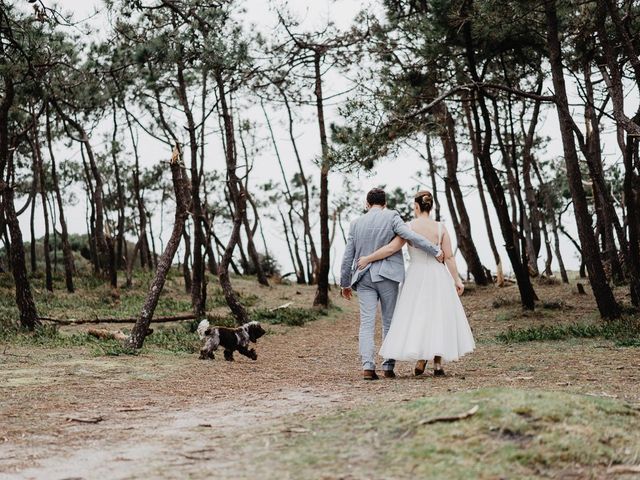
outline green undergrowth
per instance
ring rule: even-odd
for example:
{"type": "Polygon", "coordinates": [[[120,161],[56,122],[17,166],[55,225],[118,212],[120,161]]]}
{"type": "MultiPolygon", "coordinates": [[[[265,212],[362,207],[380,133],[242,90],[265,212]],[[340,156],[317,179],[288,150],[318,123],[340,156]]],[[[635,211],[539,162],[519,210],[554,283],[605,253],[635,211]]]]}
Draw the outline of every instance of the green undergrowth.
{"type": "MultiPolygon", "coordinates": [[[[46,324],[32,332],[28,332],[18,328],[14,324],[0,322],[0,344],[9,344],[23,346],[33,346],[47,348],[89,347],[95,355],[108,355],[137,354],[138,351],[126,349],[118,341],[109,339],[99,339],[84,332],[72,333],[61,331],[56,325],[46,324]]],[[[140,352],[158,351],[170,353],[182,353],[191,354],[199,351],[201,344],[196,332],[199,321],[195,320],[174,325],[168,325],[152,324],[153,333],[146,338],[144,347],[140,352]]],[[[249,314],[251,319],[267,324],[281,324],[289,326],[300,326],[317,319],[322,315],[328,315],[328,311],[306,308],[288,308],[276,310],[260,309],[251,310],[249,314]]],[[[212,325],[234,327],[236,322],[229,316],[209,316],[209,320],[212,325]]],[[[121,329],[125,333],[129,333],[129,329],[121,329]]]]}
{"type": "Polygon", "coordinates": [[[318,471],[328,478],[420,478],[443,479],[496,478],[540,478],[573,471],[584,474],[595,472],[598,479],[611,465],[636,463],[640,452],[640,414],[638,407],[616,400],[564,393],[491,388],[444,395],[398,404],[371,405],[318,418],[290,429],[296,435],[288,435],[263,453],[255,465],[269,465],[270,471],[289,471],[293,478],[315,478],[318,471]],[[476,414],[459,421],[421,424],[425,420],[441,416],[452,416],[467,412],[477,404],[478,409],[476,414]],[[272,453],[274,447],[279,452],[275,459],[272,453]]]}
{"type": "Polygon", "coordinates": [[[617,346],[640,347],[640,318],[627,318],[622,320],[594,323],[574,323],[570,324],[542,325],[524,328],[512,328],[497,335],[498,340],[505,343],[511,343],[541,341],[552,341],[565,340],[571,338],[601,338],[613,341],[617,346]]]}
{"type": "MultiPolygon", "coordinates": [[[[54,293],[49,292],[43,287],[44,280],[32,275],[31,284],[38,313],[42,316],[60,319],[127,318],[138,316],[148,293],[148,288],[153,278],[153,273],[145,271],[135,271],[131,288],[121,286],[116,294],[106,281],[90,274],[74,276],[75,293],[71,294],[66,292],[63,275],[59,274],[54,275],[54,293]]],[[[175,268],[168,272],[167,280],[155,311],[155,316],[168,316],[191,311],[191,295],[185,291],[182,276],[175,268]]],[[[16,305],[13,278],[9,273],[0,273],[0,320],[18,320],[20,314],[16,305]]],[[[220,288],[213,286],[208,289],[206,309],[226,308],[226,302],[220,288]]],[[[243,305],[248,308],[258,306],[261,297],[251,293],[236,292],[243,305]]]]}
{"type": "Polygon", "coordinates": [[[290,326],[301,326],[308,322],[316,320],[321,316],[326,316],[330,313],[325,309],[301,308],[283,308],[275,310],[263,309],[255,309],[250,314],[252,320],[273,324],[282,324],[290,326]]]}

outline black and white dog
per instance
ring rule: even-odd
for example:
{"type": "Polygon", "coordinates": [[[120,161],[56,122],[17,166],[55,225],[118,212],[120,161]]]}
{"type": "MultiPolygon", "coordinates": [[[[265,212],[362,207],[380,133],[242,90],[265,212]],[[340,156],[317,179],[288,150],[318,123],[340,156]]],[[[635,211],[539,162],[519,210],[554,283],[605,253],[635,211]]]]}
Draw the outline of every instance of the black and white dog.
{"type": "Polygon", "coordinates": [[[219,327],[211,327],[209,321],[205,319],[199,323],[197,330],[199,337],[205,341],[203,346],[200,351],[200,359],[214,359],[214,353],[221,345],[224,349],[224,356],[226,361],[234,361],[233,354],[235,350],[241,354],[253,360],[257,360],[257,354],[254,348],[248,349],[250,342],[256,343],[258,338],[262,337],[266,332],[257,321],[249,322],[237,328],[219,327]]]}

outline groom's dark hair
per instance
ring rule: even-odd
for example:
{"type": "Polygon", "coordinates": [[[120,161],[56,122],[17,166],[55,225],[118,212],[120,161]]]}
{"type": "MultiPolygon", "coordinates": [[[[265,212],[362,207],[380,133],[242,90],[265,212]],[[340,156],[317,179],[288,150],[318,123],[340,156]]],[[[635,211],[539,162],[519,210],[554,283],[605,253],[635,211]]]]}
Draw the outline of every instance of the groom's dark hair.
{"type": "Polygon", "coordinates": [[[366,199],[369,206],[378,205],[382,206],[386,205],[386,195],[384,190],[380,188],[374,188],[368,192],[366,199]]]}

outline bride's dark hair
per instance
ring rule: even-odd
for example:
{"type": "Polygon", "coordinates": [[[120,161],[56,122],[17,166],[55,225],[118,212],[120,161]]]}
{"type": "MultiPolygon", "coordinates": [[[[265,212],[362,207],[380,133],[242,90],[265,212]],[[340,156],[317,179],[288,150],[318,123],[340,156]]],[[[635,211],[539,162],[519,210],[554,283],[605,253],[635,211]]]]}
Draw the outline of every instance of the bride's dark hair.
{"type": "Polygon", "coordinates": [[[431,192],[425,190],[417,192],[414,198],[415,203],[417,203],[419,207],[421,212],[425,212],[429,213],[433,207],[433,196],[431,192]]]}

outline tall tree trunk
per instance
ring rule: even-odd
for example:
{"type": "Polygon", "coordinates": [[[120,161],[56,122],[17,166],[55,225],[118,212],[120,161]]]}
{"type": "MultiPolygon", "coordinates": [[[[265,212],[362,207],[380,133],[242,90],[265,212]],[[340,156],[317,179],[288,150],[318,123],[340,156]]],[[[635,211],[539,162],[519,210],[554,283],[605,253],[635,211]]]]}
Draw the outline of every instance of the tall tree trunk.
{"type": "Polygon", "coordinates": [[[330,167],[329,162],[329,151],[325,125],[321,70],[320,63],[321,65],[322,54],[318,51],[314,51],[315,88],[316,106],[322,156],[320,176],[320,222],[321,250],[320,265],[317,282],[317,289],[313,304],[315,306],[328,307],[330,303],[329,296],[330,247],[329,217],[328,202],[328,179],[330,167]]]}
{"type": "Polygon", "coordinates": [[[33,298],[29,281],[25,262],[24,247],[19,222],[15,210],[14,204],[13,189],[0,178],[0,189],[3,193],[5,217],[7,224],[11,240],[11,265],[15,284],[16,300],[20,313],[20,323],[23,328],[33,330],[41,325],[33,298]]]}
{"type": "Polygon", "coordinates": [[[472,237],[470,221],[457,176],[458,164],[458,149],[455,137],[456,133],[453,117],[444,102],[434,108],[434,113],[439,120],[441,127],[439,131],[447,167],[447,174],[445,178],[446,196],[459,248],[467,264],[469,272],[472,274],[477,285],[484,285],[489,284],[472,237]]]}
{"type": "Polygon", "coordinates": [[[584,90],[586,96],[585,113],[586,132],[583,151],[587,164],[593,187],[594,202],[598,224],[602,231],[605,257],[611,268],[613,278],[620,283],[624,275],[620,263],[614,237],[614,230],[617,216],[604,175],[601,154],[601,148],[599,118],[595,110],[593,85],[591,78],[591,65],[587,63],[583,66],[584,90]]]}
{"type": "Polygon", "coordinates": [[[583,186],[579,163],[573,134],[571,113],[569,109],[562,62],[555,0],[545,0],[545,14],[547,26],[547,44],[556,101],[556,107],[562,140],[569,187],[573,199],[576,222],[591,286],[601,316],[609,320],[620,317],[620,308],[607,281],[592,228],[586,197],[583,186]]]}
{"type": "Polygon", "coordinates": [[[203,288],[205,269],[203,258],[203,248],[205,244],[205,237],[202,222],[203,212],[200,197],[200,177],[197,152],[198,142],[195,122],[187,96],[187,90],[181,58],[177,63],[178,97],[186,117],[189,139],[191,167],[191,188],[193,215],[193,234],[194,240],[192,254],[192,276],[191,295],[193,312],[198,316],[203,316],[205,312],[205,300],[203,296],[203,288]]]}
{"type": "MultiPolygon", "coordinates": [[[[535,309],[535,301],[537,297],[534,290],[527,270],[521,261],[517,243],[518,239],[510,219],[503,187],[491,160],[491,141],[492,135],[491,118],[485,100],[483,91],[479,90],[478,97],[484,128],[484,139],[481,135],[479,115],[473,98],[471,103],[476,133],[476,142],[479,147],[478,157],[483,173],[484,178],[496,212],[504,239],[506,251],[511,263],[518,286],[523,308],[530,310],[535,309]]],[[[473,81],[478,84],[482,83],[478,74],[471,31],[471,25],[468,20],[463,27],[466,58],[473,81]]],[[[465,6],[470,7],[472,2],[468,2],[465,6]]]]}
{"type": "Polygon", "coordinates": [[[508,116],[505,120],[505,133],[510,139],[511,148],[507,148],[502,134],[497,100],[492,98],[494,113],[495,131],[507,177],[512,210],[512,230],[517,240],[521,240],[522,263],[526,266],[531,277],[536,277],[539,273],[537,262],[538,254],[534,246],[531,227],[522,196],[517,165],[516,139],[513,129],[513,117],[511,113],[511,99],[508,97],[508,116]]]}
{"type": "MultiPolygon", "coordinates": [[[[64,112],[59,106],[56,101],[51,102],[62,118],[78,132],[79,136],[78,140],[84,147],[88,158],[91,175],[95,183],[95,187],[92,192],[92,202],[95,206],[95,232],[98,250],[102,258],[101,264],[105,265],[109,268],[116,264],[110,258],[111,253],[105,235],[104,203],[103,198],[103,183],[102,176],[96,162],[95,156],[87,134],[82,125],[64,112]]],[[[110,271],[109,276],[113,285],[113,279],[117,277],[117,272],[110,271]]]]}
{"type": "Polygon", "coordinates": [[[191,200],[189,190],[189,178],[181,163],[179,150],[177,145],[174,149],[170,165],[175,195],[177,203],[174,224],[170,238],[158,262],[157,269],[139,318],[133,328],[129,337],[124,344],[130,348],[141,349],[148,333],[150,324],[167,276],[178,248],[191,205],[191,200]]]}
{"type": "Polygon", "coordinates": [[[237,323],[242,325],[248,321],[248,313],[233,290],[229,274],[229,268],[234,250],[240,239],[240,232],[246,212],[246,197],[242,183],[237,175],[237,155],[236,157],[233,119],[227,103],[227,95],[225,83],[221,71],[216,69],[214,75],[218,91],[220,106],[224,128],[225,144],[226,144],[225,157],[227,169],[227,186],[231,200],[234,205],[233,226],[231,234],[219,264],[218,269],[219,282],[226,301],[237,323]]]}
{"type": "Polygon", "coordinates": [[[112,145],[111,150],[114,169],[114,174],[116,183],[117,203],[117,232],[115,242],[115,263],[116,269],[123,269],[127,264],[125,256],[125,221],[126,217],[125,212],[125,198],[124,189],[120,174],[120,167],[117,160],[117,154],[116,150],[117,140],[117,131],[118,127],[117,120],[117,107],[114,99],[113,104],[113,124],[112,145]]]}
{"type": "Polygon", "coordinates": [[[486,199],[480,170],[479,159],[479,150],[480,150],[471,117],[471,112],[469,103],[469,99],[465,99],[464,104],[465,115],[474,161],[474,169],[479,198],[481,203],[486,230],[492,252],[496,266],[496,284],[501,287],[504,286],[504,275],[502,267],[501,258],[496,244],[486,199]]]}
{"type": "Polygon", "coordinates": [[[617,141],[623,154],[625,169],[624,187],[625,202],[627,209],[626,216],[629,232],[629,240],[627,249],[622,246],[623,252],[628,252],[626,262],[629,275],[630,291],[632,302],[636,306],[640,305],[640,219],[640,201],[636,201],[635,197],[640,197],[640,181],[634,172],[633,159],[633,153],[637,148],[637,143],[640,136],[640,109],[633,118],[627,117],[624,110],[624,98],[622,65],[617,58],[617,46],[612,45],[607,31],[606,20],[607,9],[617,33],[619,41],[634,73],[636,84],[640,88],[640,53],[632,35],[627,29],[619,15],[617,3],[610,0],[598,0],[595,14],[598,39],[601,43],[606,65],[599,65],[613,105],[613,115],[617,125],[617,141]],[[624,140],[623,129],[627,134],[627,141],[624,140]]]}
{"type": "Polygon", "coordinates": [[[139,159],[138,142],[134,133],[129,112],[127,108],[123,105],[129,133],[133,149],[134,157],[133,183],[134,195],[138,212],[140,253],[141,267],[143,269],[148,265],[150,271],[153,267],[153,261],[146,230],[147,222],[147,217],[140,185],[140,172],[139,159]]]}
{"type": "Polygon", "coordinates": [[[68,230],[64,210],[64,205],[61,193],[57,171],[55,157],[53,152],[49,108],[48,104],[45,108],[46,120],[46,134],[48,150],[51,162],[51,172],[53,187],[58,208],[58,213],[61,231],[61,240],[62,246],[66,288],[69,293],[74,293],[74,287],[73,276],[75,272],[75,266],[73,254],[69,241],[68,230]]]}
{"type": "MultiPolygon", "coordinates": [[[[492,132],[490,115],[481,91],[478,96],[484,128],[484,139],[481,138],[480,129],[480,121],[475,102],[472,101],[471,108],[474,119],[476,138],[476,142],[479,146],[478,157],[485,181],[496,212],[505,243],[505,247],[516,278],[523,308],[533,310],[535,306],[536,295],[527,270],[522,263],[517,242],[518,238],[513,229],[513,225],[509,213],[503,187],[491,160],[491,142],[492,132]]],[[[479,78],[475,69],[475,59],[472,53],[468,55],[474,80],[479,83],[479,78]]],[[[470,51],[471,44],[466,48],[470,51]]],[[[470,31],[468,33],[470,42],[470,31]]]]}
{"type": "MultiPolygon", "coordinates": [[[[3,200],[4,219],[10,236],[10,242],[5,244],[9,246],[10,256],[10,263],[14,280],[17,306],[20,312],[20,323],[22,327],[32,330],[41,325],[33,298],[26,267],[24,246],[18,218],[16,214],[12,187],[5,182],[5,170],[11,173],[13,166],[12,151],[10,147],[10,140],[8,128],[9,111],[14,102],[15,94],[13,79],[5,74],[3,78],[4,82],[4,96],[0,102],[0,194],[3,200]]],[[[8,179],[12,175],[7,175],[8,179]]]]}
{"type": "Polygon", "coordinates": [[[308,179],[305,173],[294,132],[294,120],[288,98],[284,90],[279,85],[278,88],[283,98],[288,117],[288,129],[290,139],[298,166],[300,177],[299,177],[303,188],[304,194],[302,205],[302,219],[304,228],[305,238],[304,244],[308,246],[308,253],[307,257],[308,261],[311,265],[311,269],[308,269],[309,277],[309,284],[316,284],[320,268],[320,262],[311,229],[310,212],[311,197],[308,179]]]}
{"type": "Polygon", "coordinates": [[[37,130],[36,128],[37,120],[34,112],[33,117],[34,126],[33,129],[33,146],[36,164],[35,167],[38,172],[37,178],[38,184],[38,190],[40,194],[42,203],[44,227],[43,248],[43,255],[45,262],[45,287],[48,291],[53,292],[53,284],[51,260],[50,249],[50,237],[49,214],[45,183],[44,169],[41,148],[37,130]]]}

